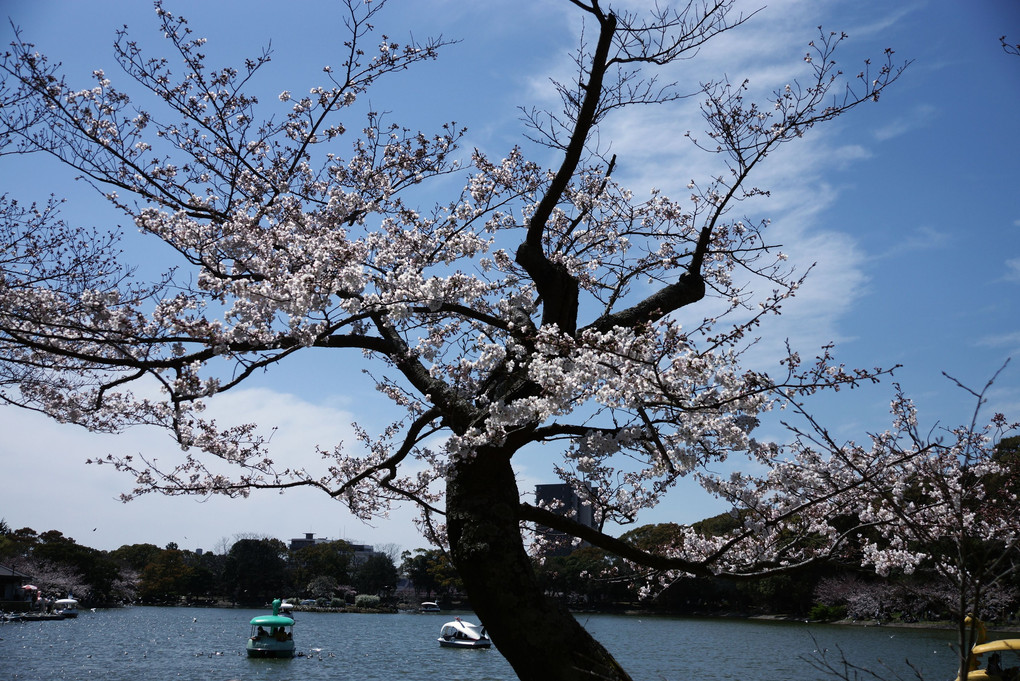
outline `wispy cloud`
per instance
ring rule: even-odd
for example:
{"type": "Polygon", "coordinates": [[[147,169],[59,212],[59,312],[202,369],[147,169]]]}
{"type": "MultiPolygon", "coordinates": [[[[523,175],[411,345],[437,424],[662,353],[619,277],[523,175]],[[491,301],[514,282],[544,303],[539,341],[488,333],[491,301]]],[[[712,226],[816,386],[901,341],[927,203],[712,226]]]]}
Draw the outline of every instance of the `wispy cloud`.
{"type": "Polygon", "coordinates": [[[900,117],[874,130],[874,136],[877,141],[884,142],[895,138],[927,125],[937,116],[937,108],[926,104],[916,106],[905,116],[900,117]]]}
{"type": "MultiPolygon", "coordinates": [[[[990,334],[977,338],[974,342],[974,346],[985,349],[984,352],[990,353],[994,352],[1003,357],[1009,357],[1020,360],[1020,330],[998,334],[990,334]]],[[[1000,387],[1000,389],[1013,391],[1016,400],[1020,400],[1020,390],[1014,385],[1008,385],[1000,387]]],[[[1012,413],[1020,413],[1020,409],[1012,413]]]]}
{"type": "Polygon", "coordinates": [[[1016,282],[1020,282],[1020,258],[1007,259],[1005,263],[1007,272],[1004,278],[1007,281],[1016,282]]]}
{"type": "Polygon", "coordinates": [[[1020,349],[1020,331],[1010,333],[986,336],[977,340],[977,344],[984,347],[994,347],[999,348],[1003,347],[1016,346],[1020,349]]]}
{"type": "Polygon", "coordinates": [[[927,225],[923,225],[910,230],[904,229],[891,236],[889,241],[880,248],[876,248],[871,256],[875,260],[899,259],[904,253],[916,253],[926,251],[940,250],[951,246],[954,242],[954,234],[927,225]]]}
{"type": "Polygon", "coordinates": [[[891,4],[886,5],[886,14],[869,15],[863,22],[846,28],[847,32],[854,36],[870,36],[884,34],[910,19],[911,15],[922,11],[927,3],[923,1],[918,2],[891,4]]]}

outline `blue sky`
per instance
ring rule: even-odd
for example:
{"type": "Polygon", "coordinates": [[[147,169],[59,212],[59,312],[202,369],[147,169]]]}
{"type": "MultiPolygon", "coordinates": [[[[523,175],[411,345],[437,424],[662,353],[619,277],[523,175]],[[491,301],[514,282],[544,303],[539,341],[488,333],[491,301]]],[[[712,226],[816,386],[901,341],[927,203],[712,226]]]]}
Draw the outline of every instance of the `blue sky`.
{"type": "MultiPolygon", "coordinates": [[[[867,56],[879,61],[886,46],[913,64],[879,102],[864,107],[775,154],[753,183],[773,189],[770,200],[747,209],[772,219],[772,233],[800,271],[815,264],[808,282],[780,319],[765,327],[758,359],[764,363],[787,337],[808,356],[824,343],[835,340],[837,356],[849,366],[903,366],[894,377],[920,405],[922,424],[955,424],[969,419],[974,403],[941,375],[942,371],[978,388],[1010,357],[1016,358],[992,390],[987,413],[999,410],[1020,421],[1020,130],[1020,58],[1002,53],[999,35],[1020,43],[1020,4],[1013,0],[982,0],[964,5],[953,0],[740,2],[740,9],[755,16],[664,76],[691,90],[710,78],[751,79],[752,88],[763,94],[805,75],[802,58],[819,25],[851,36],[836,56],[852,75],[867,56]]],[[[174,456],[174,447],[162,433],[136,429],[117,437],[93,435],[12,409],[0,409],[0,466],[7,481],[0,514],[13,528],[58,529],[81,543],[106,550],[137,541],[213,550],[238,533],[263,533],[285,539],[305,533],[413,548],[421,545],[406,509],[369,527],[353,519],[338,504],[311,492],[270,493],[244,500],[145,497],[124,506],[115,497],[132,482],[105,467],[86,466],[83,460],[111,452],[174,456]]],[[[465,144],[498,158],[518,143],[540,161],[542,152],[526,146],[517,106],[553,106],[549,77],[570,78],[570,53],[576,47],[577,15],[566,0],[459,2],[440,0],[393,0],[375,24],[396,41],[438,35],[458,40],[436,61],[394,78],[367,98],[395,122],[426,132],[451,119],[470,128],[465,144]]],[[[209,64],[239,63],[272,41],[274,59],[256,85],[270,107],[281,90],[301,92],[318,83],[322,66],[339,63],[344,34],[338,3],[315,0],[293,3],[166,1],[166,8],[188,17],[195,34],[208,37],[209,64]]],[[[349,423],[357,418],[375,427],[386,423],[385,406],[347,362],[314,354],[220,401],[216,414],[278,424],[272,445],[283,454],[315,462],[312,445],[354,440],[349,423]]],[[[154,53],[164,50],[149,3],[129,1],[0,0],[0,9],[40,51],[64,63],[69,78],[83,87],[95,67],[119,82],[110,44],[122,23],[154,53]]],[[[652,187],[680,195],[689,180],[711,173],[714,159],[686,144],[683,133],[700,125],[693,101],[677,106],[635,110],[608,121],[602,133],[619,157],[617,177],[641,196],[652,187]]],[[[124,223],[69,174],[42,158],[0,158],[2,190],[25,200],[68,195],[64,217],[85,224],[124,223]]],[[[839,436],[858,440],[886,427],[893,386],[889,382],[820,399],[816,408],[839,436]]],[[[722,509],[710,501],[680,490],[642,520],[692,522],[722,509]]],[[[554,480],[542,456],[532,456],[518,467],[521,490],[554,480]]],[[[5,44],[13,32],[2,26],[5,44]]]]}

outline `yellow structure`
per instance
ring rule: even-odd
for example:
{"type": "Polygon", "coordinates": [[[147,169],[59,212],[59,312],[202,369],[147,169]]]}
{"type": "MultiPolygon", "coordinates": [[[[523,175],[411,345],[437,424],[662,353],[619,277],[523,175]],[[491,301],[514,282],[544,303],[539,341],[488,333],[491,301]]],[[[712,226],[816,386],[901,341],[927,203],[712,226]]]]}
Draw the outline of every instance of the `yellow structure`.
{"type": "Polygon", "coordinates": [[[975,645],[972,651],[972,668],[967,677],[968,681],[1020,681],[1020,639],[1001,639],[975,645]]]}

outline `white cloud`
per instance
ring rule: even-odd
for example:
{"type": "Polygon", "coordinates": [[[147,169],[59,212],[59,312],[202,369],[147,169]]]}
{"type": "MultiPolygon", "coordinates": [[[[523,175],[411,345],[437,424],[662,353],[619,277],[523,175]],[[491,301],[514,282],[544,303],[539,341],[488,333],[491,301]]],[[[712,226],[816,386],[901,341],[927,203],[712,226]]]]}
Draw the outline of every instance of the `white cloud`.
{"type": "Polygon", "coordinates": [[[830,158],[841,166],[845,166],[857,161],[870,159],[874,155],[872,151],[859,144],[850,144],[837,147],[830,158]]]}
{"type": "MultiPolygon", "coordinates": [[[[367,543],[396,543],[407,549],[425,545],[411,522],[415,514],[410,508],[394,512],[392,519],[367,525],[351,516],[342,504],[315,489],[255,492],[247,499],[145,496],[123,505],[117,497],[133,486],[133,480],[107,466],[86,465],[84,461],[112,454],[142,454],[165,465],[180,459],[181,452],[163,431],[138,426],[118,435],[93,434],[72,426],[58,424],[38,414],[7,407],[0,410],[0,426],[5,434],[0,449],[6,479],[19,481],[5,490],[2,516],[15,528],[28,526],[38,531],[56,529],[84,545],[110,550],[123,544],[175,542],[183,548],[214,550],[222,539],[241,533],[266,534],[286,541],[309,532],[333,538],[345,537],[367,543]]],[[[355,444],[349,412],[307,402],[291,395],[257,387],[226,394],[214,400],[209,411],[221,423],[255,422],[276,425],[269,447],[280,467],[307,467],[310,471],[323,470],[324,463],[315,451],[315,444],[328,449],[341,442],[355,444]]]]}
{"type": "Polygon", "coordinates": [[[1016,348],[1010,354],[1014,356],[1020,356],[1020,331],[1008,333],[984,336],[977,340],[977,345],[982,347],[1001,348],[1007,348],[1011,347],[1016,348]]]}
{"type": "Polygon", "coordinates": [[[1005,278],[1007,281],[1016,282],[1020,282],[1020,258],[1007,259],[1005,263],[1007,271],[1005,278]]]}

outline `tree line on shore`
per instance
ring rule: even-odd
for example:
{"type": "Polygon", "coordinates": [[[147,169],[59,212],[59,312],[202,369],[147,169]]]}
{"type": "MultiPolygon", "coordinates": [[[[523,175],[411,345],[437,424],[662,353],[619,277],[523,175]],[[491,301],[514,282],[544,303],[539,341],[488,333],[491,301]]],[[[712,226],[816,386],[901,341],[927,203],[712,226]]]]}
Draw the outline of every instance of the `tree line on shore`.
{"type": "MultiPolygon", "coordinates": [[[[822,562],[793,572],[747,578],[680,576],[663,588],[655,572],[641,569],[597,547],[586,546],[565,555],[548,557],[536,564],[539,577],[549,595],[563,599],[575,610],[609,610],[638,609],[677,615],[772,615],[824,621],[844,620],[912,623],[954,621],[962,616],[959,610],[959,587],[925,564],[910,573],[900,570],[882,576],[862,565],[852,548],[839,559],[822,562]]],[[[1020,575],[1013,570],[1002,579],[986,586],[981,617],[988,622],[1015,622],[1020,615],[1020,575]]],[[[671,523],[642,526],[621,536],[622,540],[648,550],[664,545],[681,529],[671,523]]],[[[714,534],[739,521],[728,513],[695,523],[700,532],[714,534]]],[[[998,547],[991,545],[984,548],[992,556],[998,547]]]]}
{"type": "MultiPolygon", "coordinates": [[[[222,553],[183,550],[173,543],[162,548],[150,543],[125,545],[110,552],[87,547],[55,530],[12,529],[0,519],[0,562],[28,575],[48,595],[71,593],[90,606],[135,603],[155,605],[204,604],[260,605],[278,596],[314,600],[318,607],[342,608],[367,602],[361,595],[386,608],[408,607],[426,599],[452,604],[466,603],[462,583],[445,550],[420,548],[398,554],[396,547],[359,557],[350,543],[338,539],[290,550],[280,539],[250,536],[223,542],[222,553]]],[[[959,589],[923,564],[911,574],[901,571],[882,576],[865,567],[852,546],[837,560],[828,560],[795,572],[735,580],[730,578],[679,577],[662,589],[658,576],[597,547],[584,545],[534,558],[534,570],[546,593],[578,610],[617,611],[635,609],[676,614],[766,614],[825,620],[849,619],[910,622],[952,620],[960,615],[954,607],[959,589]]],[[[1020,610],[1020,577],[1015,570],[986,589],[983,618],[993,621],[1013,621],[1020,610]]],[[[663,523],[643,526],[622,535],[621,540],[647,552],[669,544],[681,531],[679,524],[663,523]]],[[[695,529],[705,537],[724,533],[741,520],[732,514],[723,514],[695,523],[695,529]]],[[[1010,438],[1000,450],[1016,453],[1019,438],[1010,438]]],[[[987,560],[999,549],[991,542],[983,550],[987,560]]]]}
{"type": "Polygon", "coordinates": [[[222,553],[185,551],[172,542],[163,548],[150,543],[129,544],[108,552],[86,546],[54,529],[40,533],[30,528],[12,529],[0,520],[0,562],[29,576],[44,594],[72,593],[82,602],[94,605],[129,603],[172,605],[181,604],[262,604],[284,594],[332,601],[337,599],[353,601],[356,594],[391,595],[398,582],[398,567],[392,554],[378,551],[359,557],[349,543],[341,540],[306,546],[292,551],[279,539],[264,537],[241,537],[231,542],[222,553]]]}

